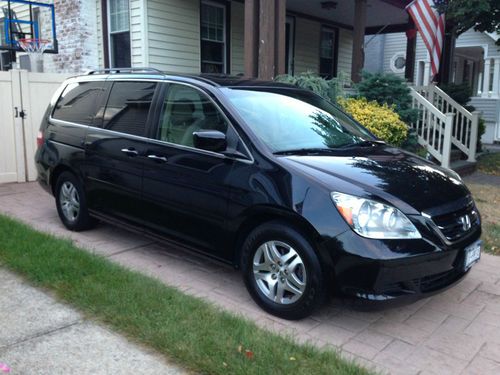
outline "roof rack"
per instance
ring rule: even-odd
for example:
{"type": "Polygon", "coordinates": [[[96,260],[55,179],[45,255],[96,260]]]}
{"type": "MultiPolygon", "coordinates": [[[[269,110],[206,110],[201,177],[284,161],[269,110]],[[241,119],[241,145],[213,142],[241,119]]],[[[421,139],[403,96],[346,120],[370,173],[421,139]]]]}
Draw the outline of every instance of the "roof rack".
{"type": "Polygon", "coordinates": [[[114,74],[125,73],[149,73],[160,74],[165,75],[163,74],[165,73],[160,70],[155,68],[143,67],[134,67],[130,68],[108,68],[104,69],[92,70],[87,73],[87,75],[101,74],[108,73],[114,74]]]}

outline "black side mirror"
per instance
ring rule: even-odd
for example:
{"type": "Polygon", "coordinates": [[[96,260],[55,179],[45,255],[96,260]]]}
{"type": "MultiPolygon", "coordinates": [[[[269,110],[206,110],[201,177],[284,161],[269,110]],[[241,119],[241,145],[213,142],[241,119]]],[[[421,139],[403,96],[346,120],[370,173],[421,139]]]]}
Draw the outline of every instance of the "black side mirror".
{"type": "Polygon", "coordinates": [[[215,152],[221,152],[226,150],[227,146],[227,142],[226,135],[220,131],[214,130],[203,130],[203,129],[193,133],[193,143],[194,147],[205,150],[215,152]]]}

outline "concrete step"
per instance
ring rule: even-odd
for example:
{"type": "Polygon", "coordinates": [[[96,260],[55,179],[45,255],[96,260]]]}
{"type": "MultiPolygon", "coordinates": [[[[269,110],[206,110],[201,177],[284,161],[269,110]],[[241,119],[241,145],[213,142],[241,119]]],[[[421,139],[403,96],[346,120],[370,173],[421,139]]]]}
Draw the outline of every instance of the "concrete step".
{"type": "Polygon", "coordinates": [[[465,160],[459,160],[455,161],[451,161],[450,168],[456,172],[462,177],[470,174],[474,173],[477,167],[477,162],[469,162],[465,160]]]}

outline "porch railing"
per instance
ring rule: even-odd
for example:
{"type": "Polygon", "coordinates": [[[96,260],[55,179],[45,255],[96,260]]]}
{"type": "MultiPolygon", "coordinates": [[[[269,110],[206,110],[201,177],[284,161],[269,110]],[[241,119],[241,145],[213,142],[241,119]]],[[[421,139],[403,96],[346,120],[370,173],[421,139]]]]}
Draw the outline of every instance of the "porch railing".
{"type": "Polygon", "coordinates": [[[444,114],[449,113],[454,115],[451,136],[451,140],[452,144],[467,156],[467,161],[472,162],[476,161],[476,153],[478,130],[480,112],[470,112],[458,103],[436,85],[430,84],[431,85],[414,87],[415,90],[420,94],[438,110],[444,114]]]}
{"type": "Polygon", "coordinates": [[[420,144],[425,147],[432,156],[439,161],[442,166],[448,168],[450,167],[450,161],[453,125],[455,114],[451,113],[444,114],[422,95],[414,89],[411,89],[412,107],[419,110],[418,120],[412,126],[416,132],[420,144]]]}

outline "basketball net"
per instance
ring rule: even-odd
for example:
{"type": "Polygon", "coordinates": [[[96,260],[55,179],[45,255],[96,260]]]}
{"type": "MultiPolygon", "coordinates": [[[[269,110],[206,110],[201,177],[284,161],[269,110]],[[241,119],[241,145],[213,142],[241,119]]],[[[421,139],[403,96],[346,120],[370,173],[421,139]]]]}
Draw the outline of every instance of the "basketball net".
{"type": "Polygon", "coordinates": [[[50,47],[50,41],[45,39],[22,38],[17,41],[17,42],[21,49],[27,53],[29,57],[32,72],[43,72],[43,54],[46,49],[50,47]]]}

